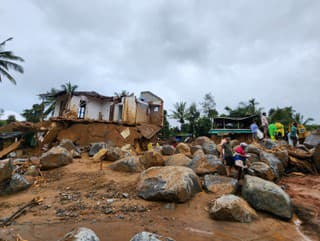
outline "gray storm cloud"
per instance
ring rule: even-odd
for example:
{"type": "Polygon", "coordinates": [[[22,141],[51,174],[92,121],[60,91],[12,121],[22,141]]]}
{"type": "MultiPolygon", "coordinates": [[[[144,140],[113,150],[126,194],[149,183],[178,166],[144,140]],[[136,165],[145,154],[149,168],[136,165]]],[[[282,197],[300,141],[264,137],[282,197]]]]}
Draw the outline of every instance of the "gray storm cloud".
{"type": "Polygon", "coordinates": [[[172,109],[173,103],[182,100],[200,102],[205,93],[212,92],[216,99],[218,109],[222,111],[225,106],[236,106],[238,102],[254,97],[266,109],[277,106],[281,107],[291,105],[298,111],[309,117],[313,117],[320,123],[320,113],[316,110],[320,104],[319,91],[320,38],[319,23],[320,2],[316,0],[292,1],[287,0],[279,1],[168,1],[111,1],[97,0],[85,2],[66,0],[49,1],[35,0],[23,1],[13,0],[2,3],[0,7],[0,19],[1,39],[12,36],[15,40],[7,46],[26,59],[24,75],[17,75],[18,86],[13,86],[7,81],[0,84],[0,108],[20,112],[37,101],[36,95],[68,81],[79,85],[81,89],[95,90],[107,95],[123,89],[136,92],[149,89],[163,97],[167,109],[172,109]]]}

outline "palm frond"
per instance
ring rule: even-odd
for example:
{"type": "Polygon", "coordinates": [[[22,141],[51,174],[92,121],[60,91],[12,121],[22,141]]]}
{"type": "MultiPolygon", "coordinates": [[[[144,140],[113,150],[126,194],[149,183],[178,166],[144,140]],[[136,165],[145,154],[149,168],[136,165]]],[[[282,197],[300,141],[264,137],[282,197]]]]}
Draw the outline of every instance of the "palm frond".
{"type": "Polygon", "coordinates": [[[4,60],[0,60],[0,65],[6,69],[7,70],[12,69],[20,73],[23,73],[24,71],[23,67],[20,65],[13,62],[4,60]]]}
{"type": "Polygon", "coordinates": [[[4,51],[0,52],[0,59],[4,59],[18,61],[24,62],[24,59],[21,57],[14,55],[12,51],[4,51]]]}
{"type": "Polygon", "coordinates": [[[0,47],[4,46],[6,43],[7,42],[12,40],[14,38],[12,37],[9,38],[4,41],[0,43],[0,47]]]}
{"type": "Polygon", "coordinates": [[[4,76],[10,81],[14,84],[16,84],[16,82],[14,78],[2,67],[0,67],[0,83],[2,80],[1,75],[4,76]]]}

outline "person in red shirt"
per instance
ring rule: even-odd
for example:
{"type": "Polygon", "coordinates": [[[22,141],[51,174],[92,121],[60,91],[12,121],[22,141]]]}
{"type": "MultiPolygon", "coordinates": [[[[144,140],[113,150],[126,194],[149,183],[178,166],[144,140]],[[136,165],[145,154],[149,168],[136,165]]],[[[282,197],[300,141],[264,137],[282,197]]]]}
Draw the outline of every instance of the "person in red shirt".
{"type": "Polygon", "coordinates": [[[242,174],[242,170],[246,170],[248,168],[246,164],[246,159],[248,156],[245,151],[245,149],[247,146],[247,144],[243,142],[235,149],[234,161],[235,159],[235,165],[238,169],[238,180],[240,180],[242,174]]]}

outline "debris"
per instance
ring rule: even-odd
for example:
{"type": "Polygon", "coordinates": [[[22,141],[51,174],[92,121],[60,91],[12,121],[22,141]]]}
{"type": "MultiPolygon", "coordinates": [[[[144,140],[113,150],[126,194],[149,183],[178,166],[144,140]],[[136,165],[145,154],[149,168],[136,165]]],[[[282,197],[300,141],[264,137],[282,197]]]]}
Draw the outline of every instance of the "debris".
{"type": "Polygon", "coordinates": [[[13,143],[9,146],[0,151],[0,158],[4,157],[5,156],[11,152],[15,150],[19,147],[22,142],[22,140],[20,140],[18,141],[13,143]]]}

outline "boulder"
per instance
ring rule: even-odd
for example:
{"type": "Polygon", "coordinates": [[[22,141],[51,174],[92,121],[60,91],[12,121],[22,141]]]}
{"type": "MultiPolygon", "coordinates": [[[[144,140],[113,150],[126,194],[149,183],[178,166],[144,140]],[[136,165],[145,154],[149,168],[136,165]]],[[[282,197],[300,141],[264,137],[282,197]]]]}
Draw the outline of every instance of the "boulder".
{"type": "Polygon", "coordinates": [[[240,145],[240,141],[236,139],[232,140],[231,139],[231,143],[230,141],[232,148],[233,148],[239,145],[240,145]]]}
{"type": "Polygon", "coordinates": [[[0,183],[1,183],[11,178],[11,177],[13,170],[13,165],[11,160],[10,159],[6,159],[4,160],[0,160],[0,183]]]}
{"type": "Polygon", "coordinates": [[[162,154],[165,155],[173,155],[175,152],[175,148],[171,145],[163,145],[162,148],[162,154]]]}
{"type": "Polygon", "coordinates": [[[194,153],[198,151],[198,150],[202,150],[202,146],[198,145],[193,145],[195,146],[191,146],[190,150],[191,148],[191,154],[194,155],[194,153]]]}
{"type": "Polygon", "coordinates": [[[17,173],[16,173],[12,175],[9,185],[6,187],[5,192],[5,193],[9,194],[18,192],[26,189],[30,187],[33,183],[26,179],[24,176],[17,173]]]}
{"type": "Polygon", "coordinates": [[[320,144],[320,129],[319,129],[315,131],[314,131],[308,136],[305,138],[304,145],[309,148],[311,148],[315,147],[320,144]]]}
{"type": "Polygon", "coordinates": [[[279,186],[272,182],[262,179],[258,177],[246,175],[244,179],[244,183],[242,187],[242,195],[245,200],[254,208],[258,210],[261,210],[269,212],[281,218],[287,219],[291,219],[293,214],[291,200],[288,194],[282,190],[279,186]]]}
{"type": "Polygon", "coordinates": [[[250,205],[243,199],[239,197],[232,194],[227,194],[229,195],[224,195],[221,197],[215,200],[214,204],[211,207],[209,211],[210,217],[216,220],[233,221],[237,221],[243,223],[249,223],[253,221],[253,220],[257,218],[257,215],[254,209],[250,207],[250,205]]]}
{"type": "Polygon", "coordinates": [[[93,143],[90,145],[89,156],[92,157],[101,149],[103,148],[107,149],[107,147],[106,143],[102,142],[98,142],[100,143],[93,143]]]}
{"type": "Polygon", "coordinates": [[[197,157],[196,156],[200,157],[204,157],[205,155],[205,154],[202,149],[198,149],[200,150],[195,151],[193,155],[193,157],[197,157]]]}
{"type": "Polygon", "coordinates": [[[261,152],[260,154],[260,158],[261,162],[265,162],[266,164],[270,166],[276,178],[277,179],[278,179],[283,175],[284,171],[284,167],[282,163],[274,154],[265,152],[261,152]]]}
{"type": "Polygon", "coordinates": [[[211,139],[205,136],[199,136],[201,137],[197,137],[194,142],[196,144],[194,145],[198,145],[202,146],[204,143],[208,142],[211,142],[211,139]]]}
{"type": "Polygon", "coordinates": [[[115,161],[131,155],[130,152],[127,151],[123,151],[121,148],[117,147],[107,147],[107,152],[105,156],[104,160],[111,161],[115,161]]]}
{"type": "Polygon", "coordinates": [[[164,162],[165,162],[163,157],[160,152],[153,150],[145,152],[144,152],[143,156],[140,159],[142,164],[144,165],[145,169],[146,169],[153,166],[164,166],[164,162]]]}
{"type": "Polygon", "coordinates": [[[235,193],[237,189],[238,185],[238,181],[235,179],[230,177],[215,175],[210,175],[212,174],[208,175],[205,175],[204,178],[204,188],[206,191],[214,193],[219,195],[235,193]]]}
{"type": "Polygon", "coordinates": [[[222,161],[218,159],[215,155],[203,155],[199,154],[194,156],[189,166],[192,169],[199,175],[214,173],[217,173],[221,175],[225,175],[226,173],[225,167],[222,161]]]}
{"type": "Polygon", "coordinates": [[[261,150],[256,147],[255,145],[249,144],[246,148],[246,152],[251,154],[252,153],[258,155],[260,155],[261,150]]]}
{"type": "Polygon", "coordinates": [[[66,149],[62,147],[59,146],[51,148],[48,152],[47,152],[43,154],[42,155],[40,158],[41,169],[50,169],[55,168],[66,165],[72,162],[72,158],[73,160],[71,153],[66,149]]]}
{"type": "Polygon", "coordinates": [[[32,166],[29,166],[27,170],[24,174],[26,176],[34,176],[32,177],[40,176],[40,173],[38,169],[35,165],[30,165],[32,166]]]}
{"type": "Polygon", "coordinates": [[[216,144],[212,141],[210,142],[205,142],[202,146],[202,148],[205,154],[219,155],[219,153],[218,153],[216,144]]]}
{"type": "Polygon", "coordinates": [[[160,235],[157,234],[144,231],[139,233],[138,233],[131,238],[130,241],[174,241],[173,239],[168,237],[164,237],[160,235]]]}
{"type": "Polygon", "coordinates": [[[112,169],[112,170],[122,172],[140,172],[144,170],[145,169],[138,156],[129,156],[131,157],[126,157],[114,162],[108,166],[112,169]]]}
{"type": "Polygon", "coordinates": [[[58,241],[100,241],[99,237],[97,236],[93,230],[83,227],[79,227],[81,228],[75,228],[75,229],[68,233],[61,239],[58,241]]]}
{"type": "Polygon", "coordinates": [[[94,162],[98,162],[102,161],[105,157],[108,151],[107,149],[103,148],[99,150],[93,157],[94,162]]]}
{"type": "Polygon", "coordinates": [[[320,170],[320,144],[318,144],[315,149],[312,156],[312,160],[315,164],[316,167],[319,172],[320,170]]]}
{"type": "Polygon", "coordinates": [[[264,139],[262,143],[265,148],[268,149],[272,149],[277,146],[275,141],[274,141],[270,139],[264,139]]]}
{"type": "Polygon", "coordinates": [[[252,153],[248,154],[250,155],[247,159],[247,163],[249,164],[257,162],[260,162],[260,158],[259,155],[252,153]]]}
{"type": "Polygon", "coordinates": [[[66,149],[71,152],[72,150],[76,150],[77,149],[73,142],[71,140],[67,139],[63,139],[63,141],[62,139],[59,145],[60,146],[66,149]]]}
{"type": "Polygon", "coordinates": [[[189,165],[191,161],[191,159],[185,155],[180,153],[181,154],[175,154],[171,156],[165,161],[165,165],[168,166],[189,166],[189,165]]]}
{"type": "Polygon", "coordinates": [[[191,155],[191,151],[189,145],[185,143],[179,143],[176,147],[176,153],[181,153],[187,155],[191,156],[189,155],[191,155]]]}
{"type": "Polygon", "coordinates": [[[272,181],[276,179],[276,175],[275,177],[274,173],[270,167],[270,166],[263,162],[255,162],[250,165],[250,170],[252,170],[254,176],[257,176],[266,180],[272,181]]]}
{"type": "Polygon", "coordinates": [[[178,202],[185,202],[192,198],[195,194],[202,191],[200,181],[197,175],[189,168],[181,166],[165,166],[163,167],[152,167],[146,170],[141,173],[137,188],[139,196],[147,200],[157,201],[178,202]]]}
{"type": "Polygon", "coordinates": [[[76,148],[78,149],[72,150],[70,152],[73,158],[81,158],[81,153],[80,149],[76,148]]]}
{"type": "Polygon", "coordinates": [[[286,150],[277,150],[277,151],[273,153],[282,163],[285,168],[288,167],[289,157],[288,151],[286,150]]]}

